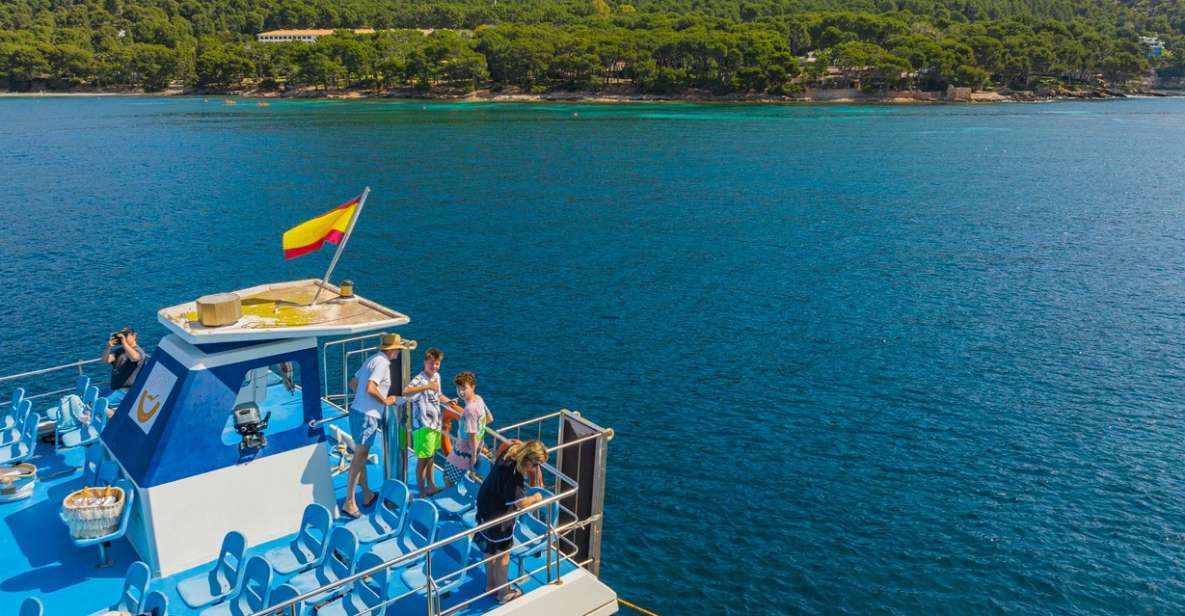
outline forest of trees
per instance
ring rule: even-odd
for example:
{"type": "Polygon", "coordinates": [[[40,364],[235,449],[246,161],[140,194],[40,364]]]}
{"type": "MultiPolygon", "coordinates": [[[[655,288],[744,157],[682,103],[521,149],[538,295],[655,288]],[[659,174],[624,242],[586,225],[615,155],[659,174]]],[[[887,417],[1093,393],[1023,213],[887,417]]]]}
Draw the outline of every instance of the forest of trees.
{"type": "Polygon", "coordinates": [[[813,85],[856,85],[868,89],[942,89],[947,86],[1074,87],[1097,85],[1099,79],[1118,86],[1155,68],[1167,75],[1185,75],[1185,0],[1127,4],[1110,0],[604,0],[7,0],[0,4],[0,83],[12,89],[135,86],[157,91],[176,83],[207,90],[361,87],[459,90],[515,87],[525,91],[626,89],[643,93],[676,94],[692,90],[714,93],[793,93],[813,85]],[[254,34],[276,28],[342,28],[315,43],[256,43],[254,34]],[[1150,60],[1140,35],[1158,36],[1167,43],[1163,55],[1150,60]],[[375,27],[379,33],[356,35],[345,28],[375,27]],[[435,28],[427,36],[416,28],[435,28]]]}

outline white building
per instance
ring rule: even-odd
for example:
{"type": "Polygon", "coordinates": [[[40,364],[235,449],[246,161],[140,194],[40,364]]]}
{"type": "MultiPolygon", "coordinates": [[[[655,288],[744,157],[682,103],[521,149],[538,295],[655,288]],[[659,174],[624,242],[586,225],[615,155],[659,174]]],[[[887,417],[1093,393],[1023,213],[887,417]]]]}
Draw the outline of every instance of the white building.
{"type": "MultiPolygon", "coordinates": [[[[257,34],[257,41],[262,42],[286,42],[297,41],[309,43],[314,43],[318,38],[333,34],[336,30],[328,29],[295,29],[291,30],[276,30],[264,32],[257,34]]],[[[352,30],[356,34],[372,34],[376,31],[372,28],[357,28],[352,30]]]]}

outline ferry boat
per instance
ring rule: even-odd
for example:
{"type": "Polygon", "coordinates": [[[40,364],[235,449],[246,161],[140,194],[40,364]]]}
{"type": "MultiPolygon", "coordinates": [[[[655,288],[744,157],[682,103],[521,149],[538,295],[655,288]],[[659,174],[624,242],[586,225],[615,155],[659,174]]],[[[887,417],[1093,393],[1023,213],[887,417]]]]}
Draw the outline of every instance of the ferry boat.
{"type": "MultiPolygon", "coordinates": [[[[509,578],[523,594],[502,605],[485,585],[486,557],[473,541],[474,533],[501,521],[475,521],[476,478],[423,499],[408,470],[415,458],[397,436],[410,427],[409,407],[404,399],[386,408],[380,441],[367,460],[370,485],[381,497],[356,520],[339,514],[353,446],[345,420],[352,396],[348,379],[377,347],[379,336],[409,322],[408,316],[355,294],[352,285],[304,279],[221,293],[158,310],[157,319],[167,332],[146,359],[129,390],[103,396],[110,368],[96,358],[0,377],[0,386],[13,394],[1,403],[0,455],[0,614],[308,615],[353,614],[419,615],[484,614],[526,616],[611,614],[617,612],[617,595],[598,578],[607,448],[614,433],[567,409],[487,429],[482,445],[491,453],[512,439],[543,439],[551,455],[543,470],[542,501],[517,512],[509,578]]],[[[416,342],[407,339],[392,362],[392,391],[409,381],[416,342]]],[[[491,467],[485,454],[477,464],[480,477],[491,467]]]]}

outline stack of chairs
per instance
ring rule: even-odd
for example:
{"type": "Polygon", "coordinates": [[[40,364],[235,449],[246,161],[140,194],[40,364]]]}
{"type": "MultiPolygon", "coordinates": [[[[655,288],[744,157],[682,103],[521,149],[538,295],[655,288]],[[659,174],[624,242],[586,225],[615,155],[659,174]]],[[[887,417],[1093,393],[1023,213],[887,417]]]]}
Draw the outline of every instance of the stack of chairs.
{"type": "Polygon", "coordinates": [[[12,419],[11,427],[5,429],[0,435],[0,465],[13,465],[29,460],[35,453],[38,421],[38,415],[31,410],[31,401],[26,399],[21,402],[13,413],[4,419],[12,419]]]}
{"type": "MultiPolygon", "coordinates": [[[[473,560],[472,536],[463,534],[477,523],[471,522],[478,485],[471,481],[444,492],[435,499],[414,499],[408,485],[393,479],[384,482],[374,508],[364,517],[335,524],[328,509],[315,503],[306,506],[294,537],[287,543],[248,558],[246,542],[241,533],[228,532],[218,556],[207,570],[179,582],[176,589],[184,604],[206,616],[239,616],[283,603],[323,586],[343,579],[357,572],[378,569],[366,577],[300,603],[295,611],[297,615],[350,616],[362,613],[382,614],[381,605],[396,595],[428,594],[428,563],[420,557],[392,569],[381,568],[383,563],[433,543],[440,537],[462,536],[432,553],[432,598],[437,602],[462,586],[475,571],[463,571],[473,560]]],[[[515,538],[520,542],[528,542],[546,533],[546,520],[524,516],[515,538]]],[[[518,545],[511,554],[520,561],[520,576],[524,558],[537,555],[547,546],[538,540],[527,546],[518,545]]],[[[549,496],[549,492],[538,488],[531,490],[549,496]]]]}

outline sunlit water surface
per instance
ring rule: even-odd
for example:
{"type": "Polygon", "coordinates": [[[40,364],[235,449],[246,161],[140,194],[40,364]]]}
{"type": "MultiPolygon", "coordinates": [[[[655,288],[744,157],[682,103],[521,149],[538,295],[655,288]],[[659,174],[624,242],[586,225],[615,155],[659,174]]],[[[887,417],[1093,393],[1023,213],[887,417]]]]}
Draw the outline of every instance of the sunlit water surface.
{"type": "Polygon", "coordinates": [[[281,231],[372,186],[373,194],[335,277],[357,280],[358,291],[413,316],[403,335],[446,349],[444,373],[476,370],[480,389],[501,423],[567,406],[615,429],[607,488],[603,577],[624,597],[663,614],[850,613],[1178,613],[1185,607],[1185,181],[1185,100],[1023,105],[913,107],[621,105],[597,106],[275,101],[267,108],[195,98],[0,99],[0,374],[94,355],[112,328],[132,323],[150,343],[162,334],[154,310],[204,293],[321,274],[330,252],[284,262],[281,231]]]}

